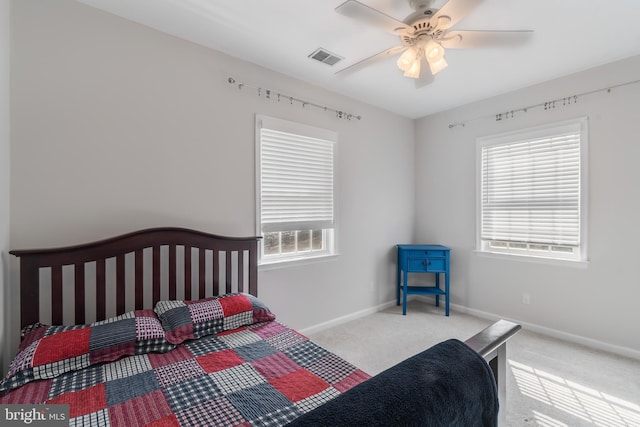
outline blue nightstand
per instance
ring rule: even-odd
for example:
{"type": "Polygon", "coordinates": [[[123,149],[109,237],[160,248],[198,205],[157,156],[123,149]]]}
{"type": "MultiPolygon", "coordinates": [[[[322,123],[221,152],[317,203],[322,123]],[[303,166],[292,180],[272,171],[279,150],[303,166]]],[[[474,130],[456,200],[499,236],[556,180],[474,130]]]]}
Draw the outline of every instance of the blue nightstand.
{"type": "Polygon", "coordinates": [[[439,296],[445,295],[445,314],[449,317],[449,270],[450,248],[440,245],[403,245],[397,245],[397,305],[400,305],[400,297],[402,292],[403,308],[403,315],[406,315],[407,294],[428,295],[435,295],[436,302],[436,306],[439,306],[439,296]],[[435,274],[435,286],[408,286],[407,281],[408,273],[431,273],[435,274]],[[444,290],[440,288],[440,273],[445,273],[445,285],[444,290]]]}

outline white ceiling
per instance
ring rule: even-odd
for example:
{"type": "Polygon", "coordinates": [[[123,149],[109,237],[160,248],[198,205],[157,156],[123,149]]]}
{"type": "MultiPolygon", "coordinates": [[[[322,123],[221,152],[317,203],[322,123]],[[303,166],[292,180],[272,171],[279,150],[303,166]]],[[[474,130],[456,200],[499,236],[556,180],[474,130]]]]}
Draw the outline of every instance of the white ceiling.
{"type": "MultiPolygon", "coordinates": [[[[396,56],[346,75],[334,75],[337,70],[386,49],[400,44],[398,37],[339,14],[333,10],[345,0],[77,0],[84,3],[156,29],[367,103],[410,118],[416,118],[621,59],[640,54],[640,0],[484,0],[454,26],[455,30],[533,30],[532,42],[516,48],[467,49],[447,50],[446,57],[449,67],[438,74],[430,85],[416,89],[413,79],[405,78],[395,64],[396,56]],[[312,60],[308,57],[319,46],[345,58],[334,67],[312,60]]],[[[401,21],[412,12],[407,0],[362,0],[360,1],[401,21]]],[[[433,7],[440,8],[447,0],[435,0],[433,7]]]]}

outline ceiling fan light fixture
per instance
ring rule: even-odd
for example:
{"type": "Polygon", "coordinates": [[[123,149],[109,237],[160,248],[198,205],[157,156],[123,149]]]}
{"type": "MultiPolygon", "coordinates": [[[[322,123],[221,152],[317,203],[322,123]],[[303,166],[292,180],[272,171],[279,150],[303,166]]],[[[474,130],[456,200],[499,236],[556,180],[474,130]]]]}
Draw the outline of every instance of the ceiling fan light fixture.
{"type": "Polygon", "coordinates": [[[433,40],[429,40],[426,44],[424,48],[425,54],[426,59],[430,62],[436,62],[440,60],[444,57],[444,49],[441,44],[433,40]]]}
{"type": "Polygon", "coordinates": [[[398,68],[403,71],[408,71],[416,60],[417,54],[418,53],[415,47],[411,46],[400,56],[397,62],[398,68]]]}
{"type": "Polygon", "coordinates": [[[421,61],[419,58],[415,58],[409,69],[405,70],[404,75],[406,77],[414,78],[415,79],[419,78],[420,74],[421,65],[421,61]]]}
{"type": "Polygon", "coordinates": [[[434,75],[446,68],[448,64],[444,58],[445,57],[443,57],[436,61],[429,61],[429,65],[432,73],[434,75]]]}

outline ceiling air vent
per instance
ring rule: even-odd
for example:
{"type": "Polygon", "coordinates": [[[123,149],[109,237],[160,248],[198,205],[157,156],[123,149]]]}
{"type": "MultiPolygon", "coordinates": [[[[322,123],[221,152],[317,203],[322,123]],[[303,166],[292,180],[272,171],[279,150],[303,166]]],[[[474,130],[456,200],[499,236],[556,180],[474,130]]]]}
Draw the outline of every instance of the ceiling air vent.
{"type": "Polygon", "coordinates": [[[319,48],[311,54],[308,57],[318,61],[332,66],[342,60],[343,58],[326,50],[322,48],[319,48]]]}

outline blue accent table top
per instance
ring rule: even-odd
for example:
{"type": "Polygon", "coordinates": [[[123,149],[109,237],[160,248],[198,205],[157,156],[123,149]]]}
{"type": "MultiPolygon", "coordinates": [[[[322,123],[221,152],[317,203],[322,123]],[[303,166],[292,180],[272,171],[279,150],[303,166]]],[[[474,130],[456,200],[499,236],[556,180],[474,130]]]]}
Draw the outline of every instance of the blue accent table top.
{"type": "Polygon", "coordinates": [[[450,259],[450,248],[441,245],[425,244],[397,244],[397,305],[400,305],[400,298],[402,294],[403,315],[406,315],[406,309],[407,295],[411,294],[424,295],[435,295],[436,305],[439,308],[439,298],[442,294],[445,298],[445,315],[449,317],[450,277],[449,271],[450,259]],[[430,273],[435,274],[435,286],[408,286],[408,273],[430,273]],[[440,274],[444,274],[445,278],[445,284],[444,289],[440,289],[440,274]]]}

